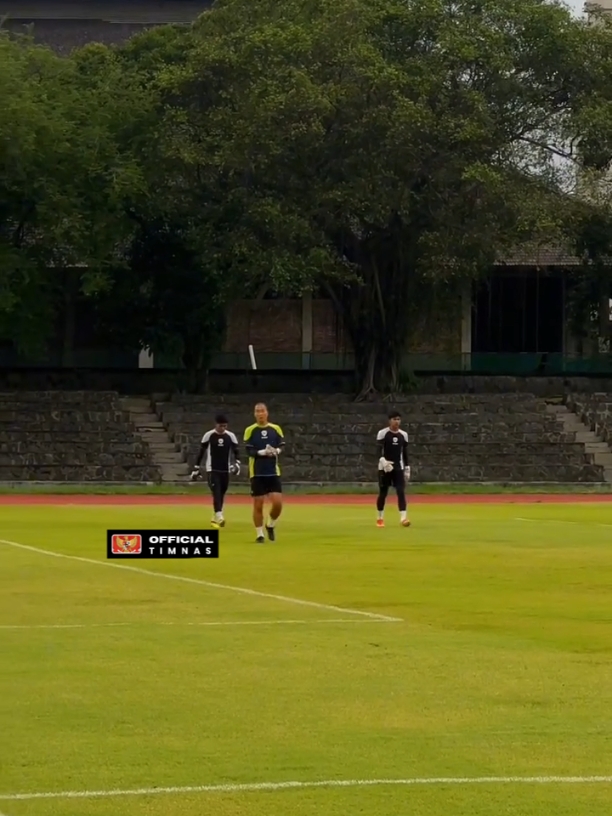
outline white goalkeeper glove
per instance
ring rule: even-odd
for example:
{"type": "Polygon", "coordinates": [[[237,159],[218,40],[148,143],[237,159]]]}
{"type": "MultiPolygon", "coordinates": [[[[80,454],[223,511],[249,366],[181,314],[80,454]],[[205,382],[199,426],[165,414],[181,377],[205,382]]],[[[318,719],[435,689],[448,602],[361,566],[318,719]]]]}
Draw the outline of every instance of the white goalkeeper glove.
{"type": "Polygon", "coordinates": [[[410,481],[411,475],[411,467],[407,465],[404,469],[404,474],[406,481],[410,481]]]}
{"type": "Polygon", "coordinates": [[[279,448],[275,448],[270,445],[267,445],[265,451],[268,456],[276,456],[280,455],[281,449],[279,448]]]}
{"type": "Polygon", "coordinates": [[[258,457],[259,456],[268,456],[268,448],[263,449],[259,450],[257,452],[258,457]]]}
{"type": "Polygon", "coordinates": [[[230,474],[234,475],[235,476],[239,476],[241,471],[241,465],[240,461],[236,460],[230,467],[230,474]]]}
{"type": "Polygon", "coordinates": [[[383,457],[379,458],[379,470],[382,470],[387,473],[391,472],[393,469],[393,463],[390,462],[383,457]]]}
{"type": "Polygon", "coordinates": [[[190,480],[193,481],[197,481],[200,475],[200,466],[196,465],[190,475],[190,480]]]}

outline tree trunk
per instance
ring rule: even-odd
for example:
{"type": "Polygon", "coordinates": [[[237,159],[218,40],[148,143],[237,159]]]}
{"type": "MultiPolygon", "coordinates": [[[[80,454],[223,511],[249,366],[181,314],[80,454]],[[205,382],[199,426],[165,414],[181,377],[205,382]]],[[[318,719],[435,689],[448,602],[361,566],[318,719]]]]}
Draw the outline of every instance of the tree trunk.
{"type": "Polygon", "coordinates": [[[356,366],[356,372],[359,385],[356,400],[362,401],[380,393],[393,393],[398,391],[400,363],[404,347],[402,336],[405,330],[405,321],[397,321],[392,316],[384,328],[376,318],[376,310],[374,305],[366,300],[359,311],[359,316],[352,321],[350,335],[352,339],[356,366]],[[394,341],[395,336],[400,339],[394,341]]]}
{"type": "Polygon", "coordinates": [[[337,313],[342,321],[351,340],[355,359],[356,378],[358,383],[356,401],[363,401],[381,392],[397,392],[399,388],[399,376],[401,359],[404,349],[404,338],[406,331],[406,320],[399,309],[388,309],[383,324],[382,315],[383,301],[380,294],[366,286],[353,286],[340,292],[327,287],[337,313]]]}
{"type": "Polygon", "coordinates": [[[355,399],[356,402],[363,401],[376,394],[376,385],[375,381],[376,373],[376,362],[377,356],[375,348],[371,348],[365,354],[365,360],[359,360],[355,354],[357,372],[360,384],[360,389],[355,399]]]}

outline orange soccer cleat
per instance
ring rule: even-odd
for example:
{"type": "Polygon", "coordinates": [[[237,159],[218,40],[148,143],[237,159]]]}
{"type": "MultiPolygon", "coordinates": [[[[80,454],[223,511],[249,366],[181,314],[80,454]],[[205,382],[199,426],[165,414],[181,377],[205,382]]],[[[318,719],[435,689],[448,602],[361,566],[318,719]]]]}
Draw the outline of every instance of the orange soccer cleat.
{"type": "Polygon", "coordinates": [[[377,519],[376,524],[377,527],[382,528],[385,526],[384,521],[383,519],[377,519]]]}

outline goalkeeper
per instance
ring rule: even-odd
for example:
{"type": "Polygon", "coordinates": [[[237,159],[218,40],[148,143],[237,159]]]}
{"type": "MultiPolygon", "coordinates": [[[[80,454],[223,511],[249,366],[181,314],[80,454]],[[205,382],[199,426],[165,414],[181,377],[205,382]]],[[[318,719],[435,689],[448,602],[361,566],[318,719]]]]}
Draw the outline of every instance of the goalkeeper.
{"type": "Polygon", "coordinates": [[[215,427],[203,435],[195,466],[189,479],[196,481],[201,474],[201,463],[204,458],[208,484],[213,497],[214,516],[211,523],[213,527],[217,528],[226,526],[223,513],[224,499],[229,486],[230,475],[240,476],[239,444],[236,435],[228,430],[228,421],[225,415],[220,414],[215,417],[215,427]]]}
{"type": "Polygon", "coordinates": [[[396,492],[401,525],[405,527],[411,526],[407,516],[407,502],[405,492],[405,483],[410,480],[410,467],[407,462],[408,456],[408,436],[406,432],[400,429],[401,417],[399,411],[390,411],[388,418],[388,426],[378,432],[376,441],[379,459],[378,468],[379,494],[377,500],[377,527],[384,527],[384,510],[388,493],[390,487],[394,487],[396,492]]]}
{"type": "Polygon", "coordinates": [[[271,503],[270,513],[265,523],[265,528],[269,541],[275,541],[276,534],[275,528],[282,511],[282,494],[281,471],[278,459],[285,445],[284,435],[280,426],[269,422],[268,409],[264,403],[258,403],[254,409],[255,423],[246,428],[244,435],[244,441],[249,459],[249,473],[253,503],[253,520],[256,531],[256,543],[264,543],[264,501],[267,496],[271,503]]]}

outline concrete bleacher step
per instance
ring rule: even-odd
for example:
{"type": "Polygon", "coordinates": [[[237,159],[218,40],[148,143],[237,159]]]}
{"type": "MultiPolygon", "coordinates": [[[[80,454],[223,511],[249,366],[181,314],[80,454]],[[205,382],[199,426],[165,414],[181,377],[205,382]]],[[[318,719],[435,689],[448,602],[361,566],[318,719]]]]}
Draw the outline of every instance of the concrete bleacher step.
{"type": "MultiPolygon", "coordinates": [[[[462,480],[475,482],[492,481],[543,482],[547,481],[597,483],[605,479],[612,483],[612,451],[598,435],[599,425],[584,421],[559,400],[553,405],[533,396],[519,399],[513,393],[480,396],[462,395],[454,397],[418,396],[402,401],[403,425],[411,437],[411,451],[417,481],[432,482],[462,480]]],[[[288,443],[282,471],[288,482],[325,482],[370,481],[375,470],[373,436],[385,423],[387,404],[369,405],[351,403],[345,398],[327,399],[312,397],[280,395],[269,401],[273,416],[281,421],[288,443]]],[[[224,397],[190,398],[180,396],[155,400],[154,411],[164,423],[185,464],[178,469],[175,462],[163,462],[163,481],[182,481],[188,478],[188,467],[194,464],[202,433],[211,424],[211,417],[223,404],[229,411],[232,427],[239,430],[252,421],[249,406],[253,401],[243,394],[224,397]]],[[[169,448],[160,444],[155,456],[168,455],[169,448]]]]}
{"type": "Polygon", "coordinates": [[[161,476],[162,482],[185,482],[189,474],[189,470],[186,464],[184,464],[180,467],[173,465],[161,465],[161,476]]]}
{"type": "Polygon", "coordinates": [[[585,453],[591,456],[594,464],[603,468],[603,477],[606,482],[612,483],[612,450],[606,442],[592,430],[588,426],[580,417],[565,405],[548,405],[547,410],[555,415],[562,425],[565,432],[575,433],[576,442],[583,444],[585,453]]]}
{"type": "Polygon", "coordinates": [[[585,452],[594,454],[599,453],[606,453],[610,452],[610,449],[606,442],[602,441],[597,441],[595,442],[589,441],[583,443],[585,448],[585,452]]]}
{"type": "Polygon", "coordinates": [[[176,453],[177,449],[175,443],[166,441],[160,442],[152,442],[151,440],[147,439],[149,443],[149,447],[151,451],[154,451],[160,454],[167,453],[176,453]]]}
{"type": "Polygon", "coordinates": [[[121,400],[124,410],[129,411],[131,420],[134,425],[137,434],[148,446],[155,464],[160,470],[162,482],[184,481],[188,475],[188,467],[183,454],[177,447],[170,437],[163,423],[159,418],[150,399],[134,397],[126,397],[121,400]]]}
{"type": "Polygon", "coordinates": [[[0,480],[49,483],[75,482],[158,483],[161,477],[160,469],[153,463],[150,449],[135,432],[132,416],[126,406],[122,405],[116,392],[75,392],[50,391],[0,394],[2,412],[0,452],[0,480]]]}
{"type": "Polygon", "coordinates": [[[150,447],[153,447],[168,444],[172,444],[172,442],[169,438],[168,432],[164,428],[163,430],[155,429],[150,430],[145,429],[141,429],[141,432],[147,436],[145,438],[150,447]]]}

